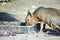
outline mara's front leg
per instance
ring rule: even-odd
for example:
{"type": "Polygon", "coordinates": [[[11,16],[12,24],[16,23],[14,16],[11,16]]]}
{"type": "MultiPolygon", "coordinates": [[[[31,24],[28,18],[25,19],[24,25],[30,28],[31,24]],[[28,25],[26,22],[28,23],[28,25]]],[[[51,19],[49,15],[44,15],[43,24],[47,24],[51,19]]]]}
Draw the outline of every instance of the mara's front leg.
{"type": "Polygon", "coordinates": [[[40,28],[40,32],[44,32],[46,24],[42,22],[41,23],[40,28]]]}

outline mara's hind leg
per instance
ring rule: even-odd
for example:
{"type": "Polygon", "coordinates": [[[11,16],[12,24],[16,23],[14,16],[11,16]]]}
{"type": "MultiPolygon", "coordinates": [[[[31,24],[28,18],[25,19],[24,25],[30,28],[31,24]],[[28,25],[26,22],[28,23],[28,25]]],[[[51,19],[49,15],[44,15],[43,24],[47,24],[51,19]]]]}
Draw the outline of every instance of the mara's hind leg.
{"type": "Polygon", "coordinates": [[[46,24],[50,26],[49,27],[53,28],[55,30],[60,32],[60,27],[56,24],[51,21],[46,20],[46,24]]]}
{"type": "Polygon", "coordinates": [[[57,25],[53,23],[52,22],[50,26],[55,30],[59,32],[60,32],[60,27],[57,25]]]}
{"type": "Polygon", "coordinates": [[[40,32],[44,32],[46,24],[42,22],[41,23],[40,32]]]}
{"type": "MultiPolygon", "coordinates": [[[[43,23],[47,24],[47,25],[55,30],[56,30],[60,32],[60,28],[57,24],[53,23],[51,19],[50,20],[50,21],[44,18],[41,19],[43,23]]],[[[40,25],[43,27],[42,25],[44,24],[40,25]]]]}

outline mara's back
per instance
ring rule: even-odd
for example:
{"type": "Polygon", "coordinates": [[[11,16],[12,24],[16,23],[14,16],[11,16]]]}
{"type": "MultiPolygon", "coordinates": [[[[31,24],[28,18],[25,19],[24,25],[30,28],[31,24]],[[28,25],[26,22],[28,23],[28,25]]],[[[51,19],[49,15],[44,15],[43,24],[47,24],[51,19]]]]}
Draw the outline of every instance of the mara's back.
{"type": "Polygon", "coordinates": [[[48,20],[53,22],[59,25],[60,25],[60,10],[53,8],[48,8],[40,7],[36,9],[33,14],[35,15],[33,16],[38,16],[39,18],[42,17],[40,18],[44,17],[48,20]]]}

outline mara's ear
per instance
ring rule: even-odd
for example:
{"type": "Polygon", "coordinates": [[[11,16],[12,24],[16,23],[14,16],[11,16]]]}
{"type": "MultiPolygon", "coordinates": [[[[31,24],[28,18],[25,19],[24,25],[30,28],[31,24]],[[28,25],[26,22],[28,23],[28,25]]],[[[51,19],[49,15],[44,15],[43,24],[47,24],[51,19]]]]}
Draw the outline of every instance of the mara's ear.
{"type": "Polygon", "coordinates": [[[32,18],[32,13],[31,15],[30,10],[29,11],[28,9],[27,16],[30,15],[32,18]]]}

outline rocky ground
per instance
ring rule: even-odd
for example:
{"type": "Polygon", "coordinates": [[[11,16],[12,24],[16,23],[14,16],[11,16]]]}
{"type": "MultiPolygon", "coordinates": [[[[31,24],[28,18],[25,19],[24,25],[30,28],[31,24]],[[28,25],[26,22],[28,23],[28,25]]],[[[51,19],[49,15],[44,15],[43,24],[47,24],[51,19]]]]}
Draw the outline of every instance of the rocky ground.
{"type": "MultiPolygon", "coordinates": [[[[46,27],[45,32],[43,32],[37,33],[29,28],[22,26],[18,26],[18,30],[17,27],[16,25],[16,27],[12,26],[11,27],[13,28],[10,28],[13,32],[15,29],[15,32],[19,32],[14,36],[11,35],[9,36],[4,35],[6,36],[0,36],[0,40],[60,40],[60,33],[48,27],[46,27]],[[27,30],[28,31],[25,30],[26,28],[27,30]],[[22,29],[20,28],[23,27],[22,29]]],[[[1,27],[0,25],[0,30],[2,28],[3,30],[4,26],[1,27]]],[[[6,26],[8,27],[10,26],[6,26]]],[[[6,29],[5,30],[6,32],[6,29]]],[[[7,29],[8,29],[8,28],[7,28],[7,29]]]]}
{"type": "Polygon", "coordinates": [[[47,35],[48,34],[39,33],[41,34],[18,34],[15,36],[11,36],[7,37],[9,36],[4,37],[0,37],[0,40],[60,40],[60,37],[47,35]]]}

